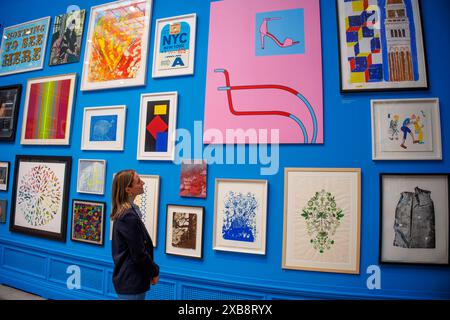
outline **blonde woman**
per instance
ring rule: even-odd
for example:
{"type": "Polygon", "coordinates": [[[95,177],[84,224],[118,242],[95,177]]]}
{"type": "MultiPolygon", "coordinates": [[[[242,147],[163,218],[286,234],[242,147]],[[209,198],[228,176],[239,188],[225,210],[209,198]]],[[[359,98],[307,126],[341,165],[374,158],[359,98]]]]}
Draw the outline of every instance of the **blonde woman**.
{"type": "Polygon", "coordinates": [[[113,282],[116,292],[120,300],[144,300],[146,292],[149,290],[151,285],[156,285],[159,279],[159,266],[154,262],[153,255],[153,243],[141,219],[142,215],[138,207],[133,203],[136,196],[143,193],[144,182],[140,178],[138,174],[133,170],[123,170],[116,174],[113,181],[112,190],[112,208],[111,219],[114,221],[112,243],[112,254],[114,262],[113,282]]]}

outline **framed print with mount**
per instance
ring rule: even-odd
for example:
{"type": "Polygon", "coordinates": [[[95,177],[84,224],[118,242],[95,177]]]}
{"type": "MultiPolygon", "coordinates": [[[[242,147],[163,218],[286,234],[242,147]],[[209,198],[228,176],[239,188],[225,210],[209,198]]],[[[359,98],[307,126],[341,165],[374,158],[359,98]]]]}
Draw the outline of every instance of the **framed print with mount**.
{"type": "Polygon", "coordinates": [[[0,161],[0,191],[7,191],[8,189],[9,173],[9,169],[10,163],[7,161],[0,161]]]}
{"type": "Polygon", "coordinates": [[[422,28],[419,0],[374,0],[358,1],[336,0],[339,32],[341,92],[379,91],[417,89],[428,89],[426,58],[422,28]]]}
{"type": "Polygon", "coordinates": [[[194,73],[195,48],[196,28],[196,13],[191,14],[161,19],[156,20],[155,37],[152,76],[153,78],[174,76],[183,75],[190,75],[194,73]]]}
{"type": "Polygon", "coordinates": [[[137,160],[164,160],[173,161],[175,158],[175,135],[177,115],[177,92],[165,92],[161,93],[147,93],[141,95],[141,101],[138,134],[138,141],[137,160]]]}
{"type": "Polygon", "coordinates": [[[67,225],[67,207],[70,183],[71,164],[72,158],[59,156],[33,156],[17,155],[15,162],[14,187],[12,191],[10,231],[17,232],[39,237],[65,242],[67,225]]]}
{"type": "Polygon", "coordinates": [[[125,125],[126,121],[126,105],[121,105],[117,106],[91,107],[84,108],[81,150],[104,150],[119,151],[123,150],[125,125]]]}
{"type": "Polygon", "coordinates": [[[146,84],[148,47],[152,6],[152,0],[120,0],[91,7],[90,18],[83,66],[81,87],[81,91],[137,86],[141,86],[146,84]]]}
{"type": "Polygon", "coordinates": [[[351,274],[359,274],[360,266],[361,178],[361,170],[357,168],[285,168],[285,184],[283,244],[282,269],[290,269],[351,274]]]}
{"type": "Polygon", "coordinates": [[[21,83],[16,85],[6,86],[0,87],[0,141],[13,141],[15,140],[17,124],[18,114],[20,103],[22,88],[21,83]]]}
{"type": "Polygon", "coordinates": [[[187,206],[168,204],[167,207],[166,234],[166,245],[165,254],[171,254],[202,259],[203,236],[204,207],[196,206],[187,206]]]}
{"type": "Polygon", "coordinates": [[[61,75],[38,78],[28,80],[27,85],[26,96],[22,126],[21,144],[26,145],[69,145],[71,128],[72,110],[74,102],[74,98],[76,82],[76,73],[61,75]]]}
{"type": "Polygon", "coordinates": [[[260,180],[226,179],[220,178],[215,180],[215,200],[214,223],[213,246],[213,250],[229,251],[253,254],[265,255],[266,251],[266,233],[268,180],[260,180]]]}
{"type": "Polygon", "coordinates": [[[372,160],[442,160],[442,151],[439,100],[436,98],[420,98],[416,99],[378,100],[371,100],[372,132],[372,160]]]}
{"type": "Polygon", "coordinates": [[[450,175],[446,173],[441,174],[437,173],[406,174],[402,173],[381,173],[380,178],[380,252],[379,259],[380,263],[399,264],[443,265],[448,267],[450,250],[449,243],[449,232],[450,228],[449,219],[449,204],[450,175]]]}
{"type": "Polygon", "coordinates": [[[74,241],[83,242],[102,246],[104,242],[105,216],[105,208],[106,204],[103,202],[86,201],[82,200],[73,199],[72,204],[72,215],[71,236],[71,240],[74,241]]]}

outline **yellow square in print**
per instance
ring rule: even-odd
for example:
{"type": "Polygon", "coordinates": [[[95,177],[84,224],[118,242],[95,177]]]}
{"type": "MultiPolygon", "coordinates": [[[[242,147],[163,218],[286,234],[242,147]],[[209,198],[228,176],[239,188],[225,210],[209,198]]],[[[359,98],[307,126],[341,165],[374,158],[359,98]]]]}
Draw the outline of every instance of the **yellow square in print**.
{"type": "Polygon", "coordinates": [[[163,115],[167,114],[167,105],[155,105],[154,110],[154,115],[163,115]]]}

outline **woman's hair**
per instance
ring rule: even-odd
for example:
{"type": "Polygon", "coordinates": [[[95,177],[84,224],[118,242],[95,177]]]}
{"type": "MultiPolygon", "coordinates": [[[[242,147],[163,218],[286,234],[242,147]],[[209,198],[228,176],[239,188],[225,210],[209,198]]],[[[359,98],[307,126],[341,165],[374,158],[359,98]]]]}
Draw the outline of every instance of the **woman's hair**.
{"type": "Polygon", "coordinates": [[[123,170],[117,173],[113,179],[112,188],[112,210],[110,218],[115,221],[119,218],[124,211],[124,207],[129,203],[129,197],[126,191],[126,187],[131,187],[134,177],[136,171],[129,169],[127,170],[123,170]]]}

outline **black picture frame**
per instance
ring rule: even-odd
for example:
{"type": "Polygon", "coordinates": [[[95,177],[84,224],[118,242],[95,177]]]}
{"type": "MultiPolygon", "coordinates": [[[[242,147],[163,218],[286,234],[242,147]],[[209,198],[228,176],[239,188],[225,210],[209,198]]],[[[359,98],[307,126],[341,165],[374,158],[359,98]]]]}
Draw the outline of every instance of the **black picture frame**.
{"type": "Polygon", "coordinates": [[[21,84],[5,86],[0,87],[0,142],[5,141],[15,141],[16,135],[18,117],[18,113],[20,105],[21,100],[22,88],[21,84]],[[7,104],[3,107],[5,111],[1,111],[2,105],[3,103],[7,104]],[[2,116],[2,112],[5,112],[6,114],[2,116]]]}
{"type": "Polygon", "coordinates": [[[8,161],[0,161],[0,191],[8,192],[9,180],[10,162],[8,161]],[[6,170],[1,170],[4,169],[6,170]],[[4,184],[4,188],[3,186],[4,184]]]}
{"type": "Polygon", "coordinates": [[[26,155],[16,155],[14,180],[11,206],[10,231],[63,242],[66,242],[67,222],[67,206],[69,193],[72,158],[69,156],[48,156],[26,155]],[[59,222],[54,230],[50,231],[41,225],[50,222],[55,216],[59,222]],[[43,217],[42,212],[50,202],[54,211],[43,217]],[[36,201],[37,195],[42,195],[46,202],[44,203],[36,201]],[[54,170],[56,167],[63,172],[55,173],[52,169],[52,164],[54,170]],[[34,212],[30,209],[39,207],[42,211],[34,212]],[[47,182],[52,180],[52,183],[42,184],[43,181],[47,182]],[[29,192],[30,186],[33,186],[33,192],[29,192]],[[51,220],[48,216],[49,214],[53,216],[51,220]],[[49,197],[53,195],[54,197],[50,200],[49,197]],[[48,189],[41,190],[40,187],[45,188],[48,189]],[[48,218],[50,221],[43,221],[48,218]],[[41,191],[40,194],[35,190],[41,191]]]}
{"type": "MultiPolygon", "coordinates": [[[[367,88],[357,89],[344,89],[344,86],[342,56],[341,33],[340,21],[339,2],[345,0],[335,0],[336,10],[336,16],[338,35],[337,34],[338,44],[339,70],[340,90],[341,94],[351,93],[374,92],[389,92],[408,91],[412,91],[429,90],[429,86],[428,65],[426,45],[425,41],[423,24],[421,5],[420,0],[410,0],[413,1],[417,1],[418,13],[418,17],[419,23],[421,30],[423,53],[423,61],[425,73],[426,80],[426,84],[424,86],[410,87],[407,86],[403,87],[394,86],[396,87],[367,88]]],[[[416,46],[417,49],[417,43],[416,46]]]]}
{"type": "Polygon", "coordinates": [[[190,258],[199,259],[203,258],[203,242],[204,235],[203,237],[205,214],[205,207],[203,206],[184,205],[176,204],[166,204],[166,233],[165,254],[185,257],[190,258]],[[170,251],[169,245],[169,238],[172,238],[173,234],[173,230],[169,230],[169,228],[172,223],[170,223],[169,216],[170,211],[169,210],[170,207],[178,207],[187,209],[192,208],[196,210],[201,212],[201,221],[196,221],[197,226],[201,227],[196,230],[201,232],[200,239],[201,243],[197,245],[194,251],[199,251],[199,254],[195,255],[195,253],[189,252],[190,249],[183,248],[179,250],[173,250],[174,247],[172,245],[172,251],[170,251]]]}
{"type": "Polygon", "coordinates": [[[96,201],[77,199],[72,199],[72,205],[71,228],[71,240],[75,242],[87,243],[90,244],[100,246],[104,246],[105,232],[106,203],[101,201],[96,201]],[[101,220],[101,233],[99,241],[85,240],[77,238],[74,235],[75,221],[75,206],[76,202],[81,203],[93,205],[97,205],[102,207],[101,220]]]}
{"type": "MultiPolygon", "coordinates": [[[[446,267],[450,266],[450,193],[450,173],[380,173],[379,176],[380,200],[380,214],[379,237],[379,264],[390,265],[401,265],[434,266],[441,266],[446,267]],[[384,192],[384,177],[397,177],[401,180],[406,181],[407,178],[415,177],[419,178],[434,177],[445,177],[447,181],[444,183],[445,187],[438,190],[446,189],[441,192],[446,192],[446,198],[443,202],[444,208],[446,205],[447,211],[443,213],[446,217],[447,223],[440,226],[443,231],[448,233],[440,238],[447,244],[445,244],[447,251],[443,251],[446,256],[446,262],[420,261],[414,260],[408,257],[410,260],[398,258],[398,260],[393,259],[389,260],[382,255],[386,244],[384,232],[386,226],[385,222],[388,214],[383,212],[385,199],[384,192]]],[[[392,227],[392,232],[395,232],[394,228],[394,224],[397,223],[396,218],[396,212],[389,214],[394,216],[394,221],[390,219],[392,227]]],[[[435,239],[435,243],[438,243],[438,237],[436,234],[435,239]]],[[[435,216],[435,223],[437,228],[438,222],[435,216]]],[[[421,250],[431,250],[434,248],[425,249],[421,248],[421,250]]],[[[407,250],[411,248],[400,248],[400,250],[406,249],[407,250]]],[[[430,193],[430,197],[433,201],[433,198],[430,193]]],[[[413,218],[411,212],[411,222],[413,218]]],[[[403,256],[407,256],[406,252],[403,256]]],[[[393,192],[388,192],[387,194],[392,193],[393,192]]]]}

